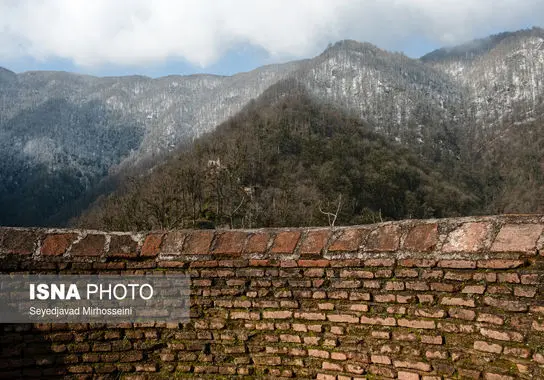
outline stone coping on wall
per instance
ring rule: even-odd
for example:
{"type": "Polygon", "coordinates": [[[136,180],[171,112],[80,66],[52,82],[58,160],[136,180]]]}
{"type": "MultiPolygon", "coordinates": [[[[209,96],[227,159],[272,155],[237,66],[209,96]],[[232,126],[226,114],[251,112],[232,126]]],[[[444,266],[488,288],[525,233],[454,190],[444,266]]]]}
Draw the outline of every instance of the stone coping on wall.
{"type": "Polygon", "coordinates": [[[64,262],[68,261],[105,263],[119,261],[154,261],[160,267],[175,267],[177,262],[185,262],[209,260],[211,266],[215,260],[246,259],[257,265],[259,260],[298,261],[302,265],[308,260],[321,260],[324,266],[329,260],[346,259],[364,259],[386,257],[394,252],[396,258],[411,257],[417,254],[430,258],[455,259],[466,257],[501,257],[503,253],[531,256],[544,253],[544,215],[504,215],[495,216],[421,220],[409,220],[357,226],[322,228],[277,228],[246,230],[187,230],[136,232],[106,232],[90,230],[0,227],[0,257],[38,262],[64,262]]]}

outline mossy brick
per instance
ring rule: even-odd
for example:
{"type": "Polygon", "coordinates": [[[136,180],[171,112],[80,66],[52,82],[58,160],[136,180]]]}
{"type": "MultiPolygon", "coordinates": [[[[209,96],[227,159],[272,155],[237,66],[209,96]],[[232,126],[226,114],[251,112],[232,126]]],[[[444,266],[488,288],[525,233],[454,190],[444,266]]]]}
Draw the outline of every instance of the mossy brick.
{"type": "Polygon", "coordinates": [[[36,249],[37,243],[39,236],[38,232],[33,230],[5,229],[0,229],[0,253],[5,253],[15,255],[32,255],[36,249]]]}
{"type": "Polygon", "coordinates": [[[101,256],[104,252],[106,237],[105,235],[97,234],[89,234],[79,241],[75,242],[72,246],[70,253],[74,256],[101,256]]]}
{"type": "Polygon", "coordinates": [[[112,235],[110,239],[109,250],[108,248],[107,256],[117,258],[134,258],[138,256],[138,243],[129,235],[112,235]]]}

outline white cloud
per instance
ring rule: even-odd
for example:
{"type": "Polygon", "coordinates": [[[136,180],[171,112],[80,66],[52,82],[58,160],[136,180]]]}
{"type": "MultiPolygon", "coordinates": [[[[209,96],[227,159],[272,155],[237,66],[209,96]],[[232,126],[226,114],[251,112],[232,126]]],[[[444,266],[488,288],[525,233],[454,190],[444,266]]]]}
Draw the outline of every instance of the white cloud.
{"type": "Polygon", "coordinates": [[[26,57],[42,60],[61,58],[73,60],[76,65],[91,67],[103,64],[142,65],[161,62],[168,58],[184,58],[190,62],[204,67],[215,62],[228,50],[240,44],[252,44],[263,48],[273,57],[305,57],[320,52],[329,41],[348,38],[372,42],[389,49],[400,41],[416,36],[442,44],[458,43],[494,31],[517,29],[530,23],[544,21],[544,0],[306,0],[50,0],[0,0],[0,59],[14,59],[26,57]]]}

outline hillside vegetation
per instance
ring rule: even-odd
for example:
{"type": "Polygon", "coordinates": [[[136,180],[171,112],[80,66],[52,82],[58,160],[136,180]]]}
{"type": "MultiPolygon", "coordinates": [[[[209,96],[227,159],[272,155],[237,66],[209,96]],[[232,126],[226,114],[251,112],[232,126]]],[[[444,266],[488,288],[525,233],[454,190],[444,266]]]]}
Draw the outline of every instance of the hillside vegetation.
{"type": "Polygon", "coordinates": [[[249,228],[275,226],[296,226],[363,223],[392,219],[441,217],[463,215],[474,212],[480,204],[480,199],[461,184],[455,182],[437,170],[440,165],[445,166],[447,159],[439,164],[432,165],[403,145],[393,143],[375,133],[359,119],[328,105],[313,101],[302,88],[291,82],[283,82],[270,89],[257,101],[251,103],[240,113],[221,125],[213,132],[201,138],[147,175],[126,181],[116,193],[102,198],[74,224],[83,227],[128,230],[213,227],[249,228]]]}

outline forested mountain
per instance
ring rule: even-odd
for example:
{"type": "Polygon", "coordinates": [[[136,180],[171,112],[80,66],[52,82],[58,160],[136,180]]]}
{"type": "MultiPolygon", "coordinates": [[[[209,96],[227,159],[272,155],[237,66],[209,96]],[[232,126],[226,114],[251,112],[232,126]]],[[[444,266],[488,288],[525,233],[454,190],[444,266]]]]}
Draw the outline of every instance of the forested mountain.
{"type": "Polygon", "coordinates": [[[451,49],[442,49],[431,53],[421,58],[422,62],[448,74],[465,90],[471,118],[477,122],[479,128],[487,129],[510,125],[515,122],[525,121],[530,118],[535,118],[543,113],[544,89],[544,29],[534,28],[514,33],[504,33],[451,49]]]}
{"type": "Polygon", "coordinates": [[[275,84],[257,100],[209,134],[200,138],[146,176],[126,182],[118,192],[100,200],[74,223],[81,227],[132,230],[209,227],[247,228],[269,226],[319,225],[363,223],[391,219],[453,216],[466,214],[477,209],[480,200],[465,187],[437,170],[440,164],[431,165],[403,145],[392,142],[375,132],[357,116],[310,97],[305,88],[293,79],[275,84]]]}
{"type": "Polygon", "coordinates": [[[18,74],[0,68],[0,225],[58,225],[79,212],[100,194],[110,192],[127,173],[136,176],[159,164],[172,152],[178,152],[180,145],[187,145],[239,112],[253,99],[265,94],[257,103],[264,107],[273,107],[263,100],[278,91],[278,83],[296,83],[297,93],[281,90],[282,96],[304,96],[307,102],[342,113],[363,123],[366,131],[376,133],[384,138],[384,144],[403,145],[425,168],[459,180],[459,191],[471,198],[480,198],[478,205],[462,212],[532,212],[542,210],[542,199],[534,194],[542,189],[543,143],[541,139],[544,92],[544,30],[535,28],[512,33],[504,33],[456,47],[435,51],[418,60],[382,50],[370,44],[341,40],[313,59],[268,66],[230,77],[208,75],[172,76],[154,79],[139,76],[102,78],[59,72],[30,72],[18,74]]]}

